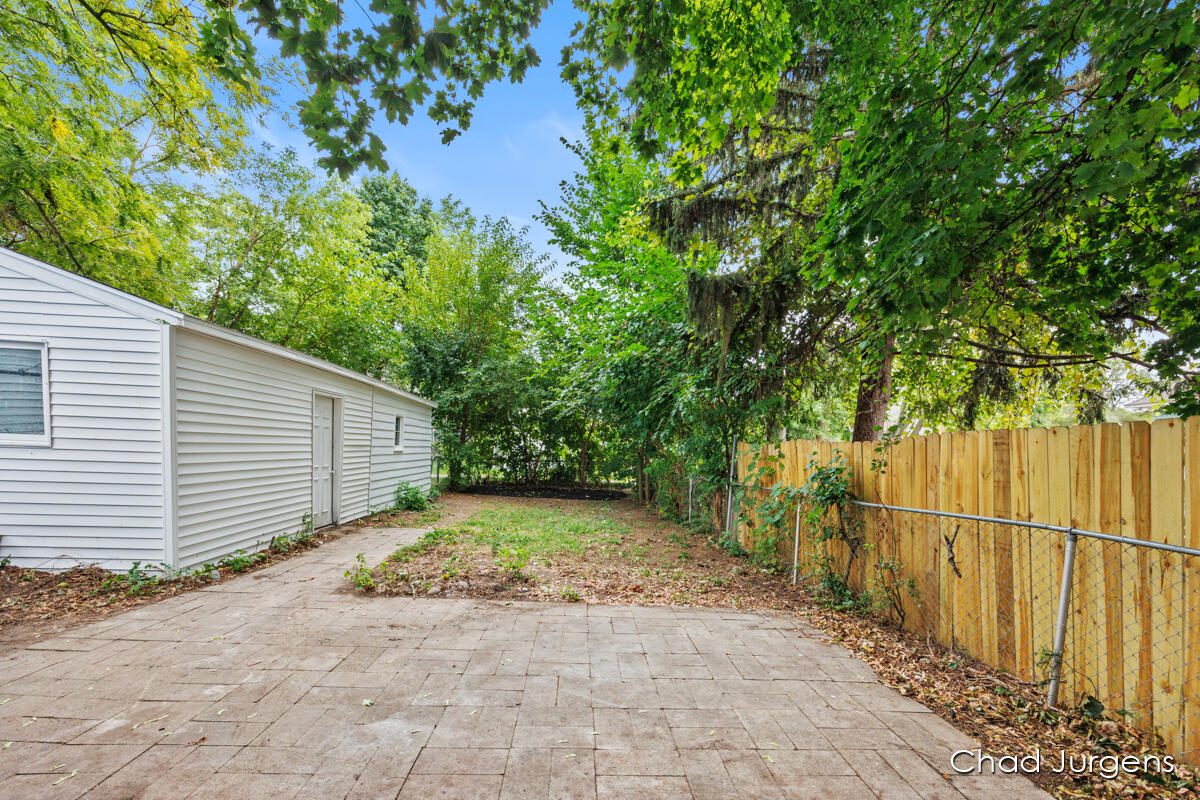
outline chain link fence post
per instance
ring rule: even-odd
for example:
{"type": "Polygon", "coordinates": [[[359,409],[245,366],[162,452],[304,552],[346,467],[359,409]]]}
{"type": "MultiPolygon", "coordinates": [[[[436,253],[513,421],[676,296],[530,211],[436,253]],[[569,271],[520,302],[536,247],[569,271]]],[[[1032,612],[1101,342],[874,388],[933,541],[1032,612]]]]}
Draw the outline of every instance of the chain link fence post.
{"type": "Polygon", "coordinates": [[[1053,649],[1050,666],[1050,679],[1046,702],[1046,708],[1057,708],[1061,683],[1063,661],[1072,587],[1072,575],[1078,538],[1078,534],[1071,530],[1067,534],[1055,628],[1053,649]]]}
{"type": "Polygon", "coordinates": [[[727,495],[726,523],[725,528],[725,537],[729,538],[733,520],[733,501],[734,481],[736,472],[737,456],[738,437],[736,434],[733,438],[727,495]]]}
{"type": "Polygon", "coordinates": [[[799,537],[800,533],[801,511],[799,502],[797,502],[795,512],[796,518],[794,534],[793,560],[792,579],[793,586],[797,585],[798,575],[799,537]]]}

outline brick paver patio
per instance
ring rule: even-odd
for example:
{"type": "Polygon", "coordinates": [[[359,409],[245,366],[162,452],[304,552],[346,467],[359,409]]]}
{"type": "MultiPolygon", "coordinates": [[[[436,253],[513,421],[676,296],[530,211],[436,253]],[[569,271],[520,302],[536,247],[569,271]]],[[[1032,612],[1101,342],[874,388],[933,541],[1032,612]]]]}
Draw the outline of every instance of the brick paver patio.
{"type": "Polygon", "coordinates": [[[1046,797],[1022,777],[946,776],[952,751],[976,745],[919,704],[878,684],[867,667],[787,617],[719,610],[364,597],[348,591],[342,574],[361,550],[378,559],[419,531],[377,530],[358,533],[256,573],[69,631],[0,659],[0,796],[19,798],[397,798],[697,799],[768,798],[1004,798],[1046,797]]]}

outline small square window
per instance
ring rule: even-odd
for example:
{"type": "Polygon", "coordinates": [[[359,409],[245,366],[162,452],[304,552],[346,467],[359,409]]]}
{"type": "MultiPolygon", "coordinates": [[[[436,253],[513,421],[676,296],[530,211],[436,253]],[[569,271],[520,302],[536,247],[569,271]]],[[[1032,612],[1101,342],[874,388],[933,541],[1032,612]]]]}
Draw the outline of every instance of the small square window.
{"type": "Polygon", "coordinates": [[[46,346],[40,343],[0,342],[0,445],[48,445],[50,441],[49,401],[46,346]]]}
{"type": "Polygon", "coordinates": [[[404,446],[404,417],[398,414],[394,419],[394,450],[398,452],[403,450],[404,446]]]}

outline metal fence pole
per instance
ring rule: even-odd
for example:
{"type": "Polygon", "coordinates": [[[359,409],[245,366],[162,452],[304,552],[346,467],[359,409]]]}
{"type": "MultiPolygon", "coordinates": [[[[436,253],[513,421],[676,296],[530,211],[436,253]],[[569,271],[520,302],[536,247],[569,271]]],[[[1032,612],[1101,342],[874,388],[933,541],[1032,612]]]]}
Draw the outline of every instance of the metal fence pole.
{"type": "Polygon", "coordinates": [[[727,508],[725,532],[726,537],[728,537],[732,523],[732,509],[733,489],[737,458],[738,435],[734,435],[733,442],[727,496],[727,508]]]}
{"type": "Polygon", "coordinates": [[[1072,574],[1078,536],[1074,531],[1068,531],[1063,566],[1052,656],[1050,668],[1050,680],[1046,702],[1048,709],[1057,707],[1061,683],[1062,667],[1072,584],[1072,574]]]}
{"type": "Polygon", "coordinates": [[[800,529],[800,507],[797,502],[796,511],[796,520],[794,538],[794,550],[793,559],[792,582],[794,586],[797,584],[798,562],[799,539],[800,529]]]}

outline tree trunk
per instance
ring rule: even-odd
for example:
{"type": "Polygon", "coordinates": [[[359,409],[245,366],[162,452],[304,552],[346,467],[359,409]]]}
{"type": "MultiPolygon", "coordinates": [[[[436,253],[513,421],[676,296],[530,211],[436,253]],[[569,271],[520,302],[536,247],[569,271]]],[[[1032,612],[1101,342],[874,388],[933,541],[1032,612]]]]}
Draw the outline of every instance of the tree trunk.
{"type": "Polygon", "coordinates": [[[583,434],[580,448],[579,465],[579,482],[580,486],[587,486],[587,461],[590,432],[590,428],[586,423],[583,428],[583,434]]]}
{"type": "Polygon", "coordinates": [[[637,478],[638,490],[638,498],[640,503],[645,504],[648,502],[648,490],[645,472],[645,456],[644,449],[639,449],[638,458],[638,474],[637,478]]]}
{"type": "Polygon", "coordinates": [[[886,422],[886,417],[891,388],[891,377],[895,336],[889,333],[885,342],[885,351],[881,360],[875,364],[875,370],[861,378],[858,389],[852,441],[879,441],[882,437],[882,430],[886,422]]]}

